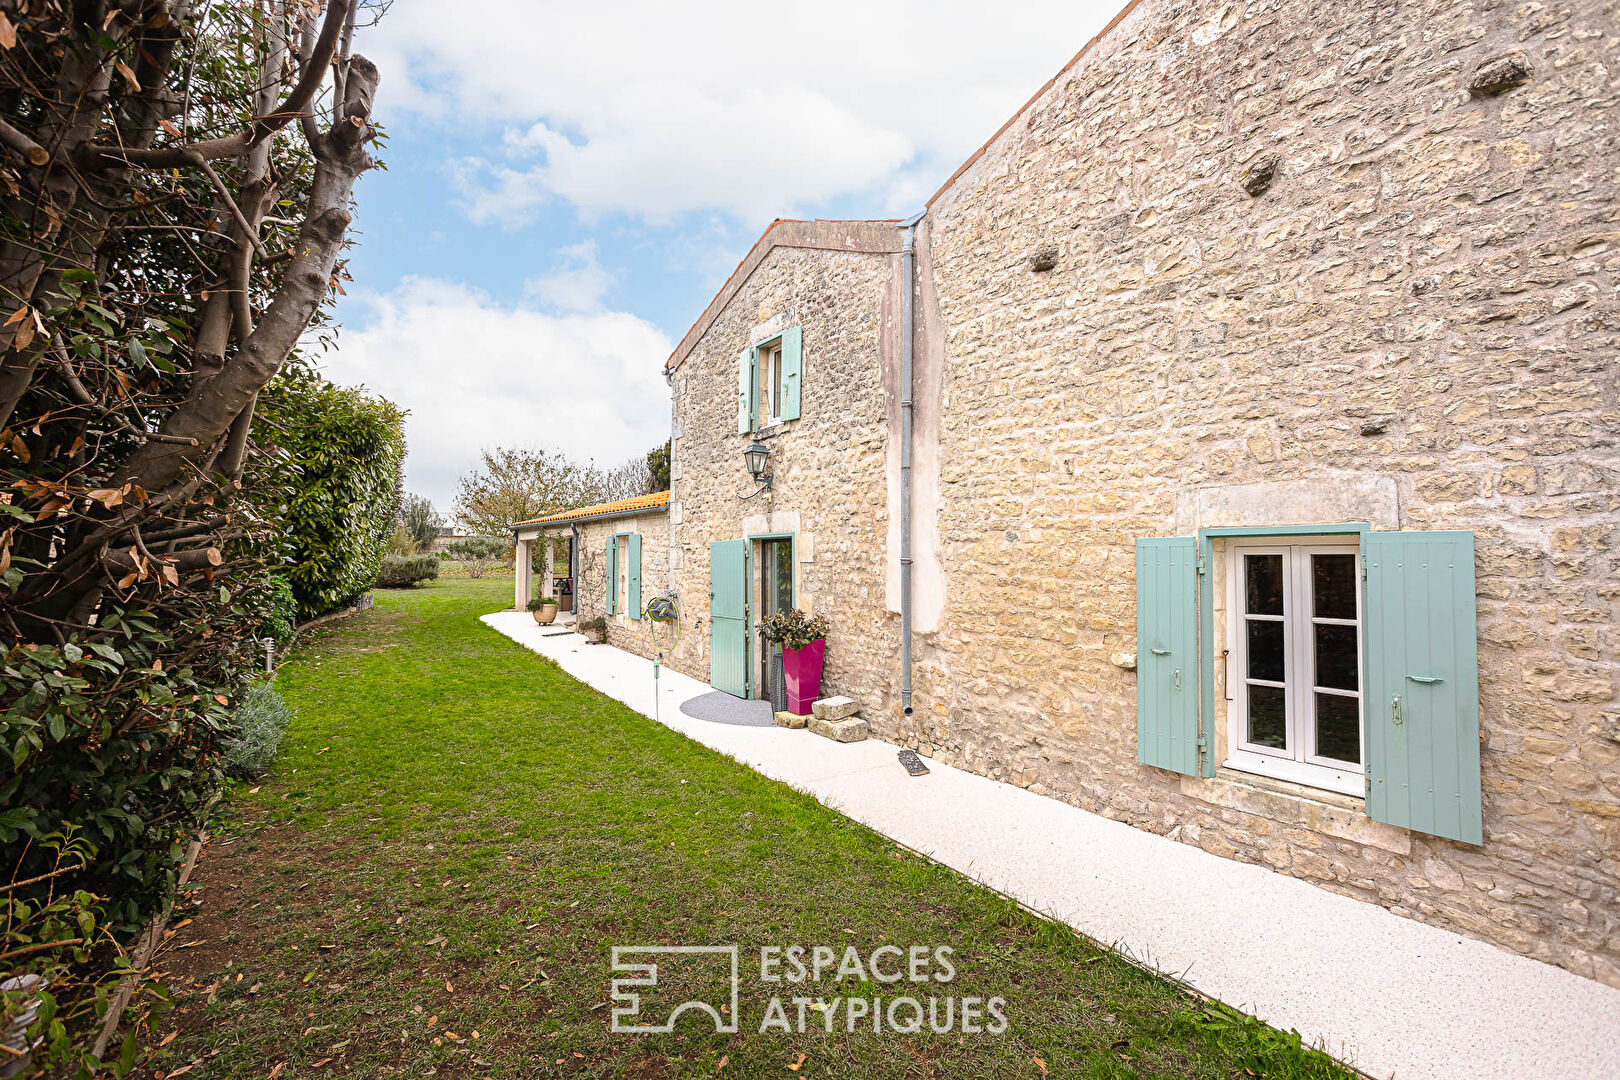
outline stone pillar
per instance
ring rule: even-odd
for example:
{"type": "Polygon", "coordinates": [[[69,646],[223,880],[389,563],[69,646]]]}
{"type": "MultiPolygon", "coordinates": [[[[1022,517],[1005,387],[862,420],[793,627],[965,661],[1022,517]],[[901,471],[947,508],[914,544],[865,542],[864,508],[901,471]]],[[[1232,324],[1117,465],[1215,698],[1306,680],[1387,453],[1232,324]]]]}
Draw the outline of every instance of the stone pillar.
{"type": "Polygon", "coordinates": [[[514,573],[515,610],[526,610],[527,604],[532,595],[531,571],[533,539],[518,539],[515,545],[514,573]]]}
{"type": "Polygon", "coordinates": [[[547,534],[542,534],[540,540],[543,545],[543,569],[544,575],[541,587],[541,596],[554,597],[554,558],[555,548],[554,537],[547,534]]]}

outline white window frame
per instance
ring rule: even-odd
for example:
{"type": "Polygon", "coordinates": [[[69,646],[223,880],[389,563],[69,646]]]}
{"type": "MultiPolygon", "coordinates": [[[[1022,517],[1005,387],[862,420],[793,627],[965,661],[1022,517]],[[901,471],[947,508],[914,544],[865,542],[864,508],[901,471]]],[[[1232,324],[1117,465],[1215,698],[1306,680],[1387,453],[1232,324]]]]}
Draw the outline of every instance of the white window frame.
{"type": "MultiPolygon", "coordinates": [[[[1227,567],[1228,639],[1231,656],[1228,679],[1228,753],[1224,767],[1356,796],[1364,796],[1366,747],[1364,647],[1365,611],[1358,542],[1350,538],[1330,535],[1233,541],[1228,544],[1227,567]],[[1248,742],[1247,621],[1256,617],[1246,614],[1244,555],[1281,554],[1283,558],[1284,681],[1286,717],[1285,750],[1248,742]],[[1352,764],[1315,753],[1315,693],[1318,689],[1337,696],[1349,696],[1358,699],[1358,732],[1364,762],[1352,764]],[[1317,554],[1349,555],[1355,558],[1356,620],[1320,618],[1314,615],[1310,556],[1317,554]],[[1319,623],[1357,626],[1357,692],[1315,686],[1314,626],[1319,623]]],[[[1255,679],[1261,686],[1278,684],[1255,679]]]]}
{"type": "Polygon", "coordinates": [[[780,337],[758,346],[761,359],[760,368],[763,380],[762,393],[764,399],[763,426],[773,426],[784,422],[781,415],[785,399],[782,374],[783,344],[780,337]]]}

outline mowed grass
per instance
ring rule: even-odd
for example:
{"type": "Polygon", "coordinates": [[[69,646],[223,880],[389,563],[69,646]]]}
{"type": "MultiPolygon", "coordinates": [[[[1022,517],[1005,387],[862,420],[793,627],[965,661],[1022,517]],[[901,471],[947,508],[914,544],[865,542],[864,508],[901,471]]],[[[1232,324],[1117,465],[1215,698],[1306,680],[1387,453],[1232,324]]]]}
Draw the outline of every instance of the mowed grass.
{"type": "MultiPolygon", "coordinates": [[[[509,579],[441,580],[418,590],[379,592],[376,610],[311,633],[278,678],[297,716],[272,776],[231,796],[193,879],[201,886],[157,964],[177,1003],[146,1037],[140,1066],[148,1076],[711,1077],[1336,1077],[1352,1075],[1291,1037],[1209,1004],[816,803],[619,705],[477,622],[478,615],[509,603],[509,579]],[[737,944],[742,951],[739,1032],[719,1035],[707,1017],[687,1012],[671,1034],[629,1035],[609,1031],[612,945],[737,944]],[[947,983],[835,981],[793,985],[759,981],[758,948],[793,944],[856,947],[863,958],[881,945],[951,947],[956,978],[947,983]],[[869,1017],[847,1032],[847,998],[1003,997],[1004,1033],[873,1032],[869,1017]],[[811,1006],[805,1032],[759,1029],[774,993],[797,1028],[793,996],[842,1000],[828,1015],[811,1006]]],[[[702,975],[673,966],[668,976],[700,984],[702,975]]],[[[649,1013],[671,1003],[649,992],[649,1013]]]]}

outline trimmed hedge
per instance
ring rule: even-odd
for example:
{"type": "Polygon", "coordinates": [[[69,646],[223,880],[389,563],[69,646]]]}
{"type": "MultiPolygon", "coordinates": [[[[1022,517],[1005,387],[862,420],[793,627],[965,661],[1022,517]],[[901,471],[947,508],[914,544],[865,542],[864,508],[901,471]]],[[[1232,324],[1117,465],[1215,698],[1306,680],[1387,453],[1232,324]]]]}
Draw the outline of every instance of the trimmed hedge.
{"type": "Polygon", "coordinates": [[[440,570],[439,559],[432,555],[398,555],[390,554],[384,556],[376,582],[376,588],[399,588],[411,586],[425,580],[437,579],[440,570]]]}
{"type": "Polygon", "coordinates": [[[285,454],[294,474],[284,523],[293,561],[288,573],[301,617],[307,619],[348,605],[374,584],[396,522],[402,489],[402,467],[406,449],[403,412],[385,399],[370,397],[358,388],[343,388],[307,372],[291,371],[275,380],[269,392],[269,436],[285,454]]]}

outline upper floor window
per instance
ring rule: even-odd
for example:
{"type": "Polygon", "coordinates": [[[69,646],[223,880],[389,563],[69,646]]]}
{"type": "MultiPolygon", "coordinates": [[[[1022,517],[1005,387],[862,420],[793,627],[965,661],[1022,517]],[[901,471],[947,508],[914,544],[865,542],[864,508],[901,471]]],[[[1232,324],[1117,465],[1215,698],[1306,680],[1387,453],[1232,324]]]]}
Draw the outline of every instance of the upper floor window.
{"type": "Polygon", "coordinates": [[[780,337],[743,350],[737,360],[737,432],[744,435],[779,423],[800,419],[803,372],[802,327],[794,326],[784,330],[780,337]]]}
{"type": "Polygon", "coordinates": [[[761,399],[766,405],[765,425],[781,423],[784,417],[783,356],[782,344],[779,340],[761,348],[761,372],[762,378],[761,399]]]}

